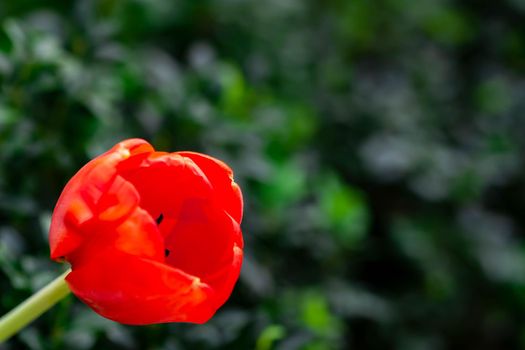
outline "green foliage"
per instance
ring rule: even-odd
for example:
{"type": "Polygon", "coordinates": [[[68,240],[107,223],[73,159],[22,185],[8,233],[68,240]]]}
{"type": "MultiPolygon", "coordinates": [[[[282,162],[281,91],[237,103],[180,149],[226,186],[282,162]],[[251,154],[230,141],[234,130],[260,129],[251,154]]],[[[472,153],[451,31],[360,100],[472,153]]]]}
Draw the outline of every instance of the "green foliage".
{"type": "Polygon", "coordinates": [[[334,177],[326,176],[318,180],[319,186],[320,199],[319,216],[328,232],[334,234],[337,241],[344,246],[352,246],[364,237],[368,231],[369,215],[367,206],[362,196],[358,191],[343,184],[334,177]]]}
{"type": "Polygon", "coordinates": [[[296,0],[244,1],[80,0],[73,2],[21,0],[0,2],[0,294],[0,313],[8,311],[56,275],[61,268],[48,259],[47,230],[52,209],[67,179],[90,159],[125,137],[143,137],[160,149],[202,151],[228,161],[244,191],[246,258],[240,280],[230,300],[207,325],[172,324],[130,328],[102,319],[74,298],[65,300],[4,346],[8,349],[256,349],[260,350],[381,349],[516,349],[524,347],[525,281],[524,219],[525,197],[524,135],[525,9],[521,0],[486,2],[450,0],[358,0],[302,1],[296,0]]]}
{"type": "Polygon", "coordinates": [[[271,325],[264,329],[264,330],[258,339],[256,346],[256,350],[268,350],[272,348],[272,344],[276,341],[282,339],[285,335],[285,330],[282,326],[276,325],[271,325]]]}

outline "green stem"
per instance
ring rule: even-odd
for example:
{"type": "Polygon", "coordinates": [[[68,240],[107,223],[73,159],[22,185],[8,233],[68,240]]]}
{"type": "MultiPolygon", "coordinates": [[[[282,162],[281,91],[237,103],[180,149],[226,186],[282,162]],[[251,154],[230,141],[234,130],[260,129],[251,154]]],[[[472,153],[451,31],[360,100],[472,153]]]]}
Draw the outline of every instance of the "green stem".
{"type": "Polygon", "coordinates": [[[69,294],[70,290],[64,279],[65,277],[71,270],[69,269],[47,285],[1,318],[0,321],[0,343],[5,341],[54,305],[69,294]]]}

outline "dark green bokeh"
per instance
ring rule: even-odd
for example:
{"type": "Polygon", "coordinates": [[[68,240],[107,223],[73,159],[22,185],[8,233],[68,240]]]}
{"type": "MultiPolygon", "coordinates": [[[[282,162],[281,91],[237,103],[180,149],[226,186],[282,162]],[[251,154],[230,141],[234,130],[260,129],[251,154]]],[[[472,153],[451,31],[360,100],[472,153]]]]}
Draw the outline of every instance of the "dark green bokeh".
{"type": "Polygon", "coordinates": [[[207,325],[179,324],[131,327],[104,320],[71,296],[7,343],[6,349],[255,349],[259,350],[398,349],[517,349],[525,347],[525,164],[525,4],[519,0],[486,1],[432,0],[274,0],[266,1],[244,0],[80,0],[75,2],[19,0],[0,3],[0,313],[5,313],[61,272],[59,265],[48,260],[47,231],[52,208],[65,182],[88,160],[126,137],[143,137],[162,150],[195,150],[221,158],[231,165],[244,192],[246,257],[241,278],[230,300],[207,325]]]}

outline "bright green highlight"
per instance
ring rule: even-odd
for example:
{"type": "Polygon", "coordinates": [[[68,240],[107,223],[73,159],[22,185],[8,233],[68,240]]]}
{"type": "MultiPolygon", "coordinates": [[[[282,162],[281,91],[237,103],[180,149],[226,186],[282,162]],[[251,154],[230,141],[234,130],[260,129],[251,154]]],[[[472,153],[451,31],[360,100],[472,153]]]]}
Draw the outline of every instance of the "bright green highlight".
{"type": "Polygon", "coordinates": [[[69,269],[35,294],[12,310],[0,319],[0,343],[4,342],[27,325],[69,294],[70,290],[64,279],[65,277],[71,270],[69,269]]]}
{"type": "Polygon", "coordinates": [[[270,325],[262,332],[256,344],[256,350],[268,350],[272,349],[272,344],[276,341],[282,339],[286,334],[285,328],[280,325],[270,325]]]}

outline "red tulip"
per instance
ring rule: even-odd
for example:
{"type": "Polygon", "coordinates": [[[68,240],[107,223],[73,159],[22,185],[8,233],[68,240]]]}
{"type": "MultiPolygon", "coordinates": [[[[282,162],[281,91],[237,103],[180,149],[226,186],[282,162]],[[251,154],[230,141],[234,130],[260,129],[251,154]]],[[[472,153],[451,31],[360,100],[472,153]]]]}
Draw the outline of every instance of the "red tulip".
{"type": "Polygon", "coordinates": [[[102,316],[126,324],[146,324],[171,322],[205,323],[228,298],[239,275],[243,256],[243,242],[240,226],[242,215],[242,197],[240,189],[232,178],[232,171],[226,164],[207,155],[189,152],[168,153],[155,151],[145,140],[129,139],[118,144],[86,165],[68,182],[59,199],[52,217],[49,237],[52,260],[68,260],[73,270],[65,279],[73,293],[102,316]]]}

